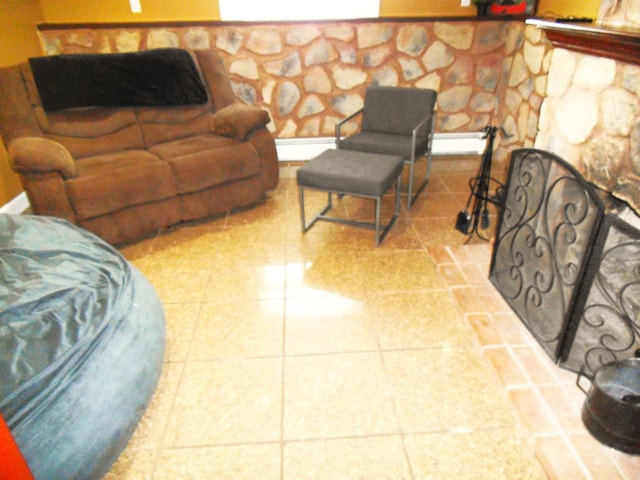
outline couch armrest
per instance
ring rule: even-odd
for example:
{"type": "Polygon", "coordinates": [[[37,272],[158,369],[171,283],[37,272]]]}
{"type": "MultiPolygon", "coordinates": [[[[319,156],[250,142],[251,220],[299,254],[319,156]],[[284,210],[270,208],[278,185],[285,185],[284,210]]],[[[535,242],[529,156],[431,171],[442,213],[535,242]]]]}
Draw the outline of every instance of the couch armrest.
{"type": "Polygon", "coordinates": [[[14,171],[20,174],[37,174],[53,172],[59,172],[63,178],[69,178],[75,176],[75,166],[74,161],[70,153],[63,145],[48,139],[40,137],[21,137],[15,139],[9,143],[8,150],[9,161],[14,171]]]}
{"type": "Polygon", "coordinates": [[[238,103],[234,103],[223,108],[212,115],[209,125],[212,132],[216,134],[232,138],[241,141],[245,140],[248,133],[253,130],[265,126],[269,123],[270,119],[268,112],[257,107],[238,103]]]}

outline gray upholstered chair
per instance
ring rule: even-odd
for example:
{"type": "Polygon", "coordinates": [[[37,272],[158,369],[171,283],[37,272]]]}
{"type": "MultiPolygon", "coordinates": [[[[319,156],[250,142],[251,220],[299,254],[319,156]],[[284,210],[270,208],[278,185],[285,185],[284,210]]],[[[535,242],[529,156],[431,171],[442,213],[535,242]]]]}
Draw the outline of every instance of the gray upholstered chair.
{"type": "Polygon", "coordinates": [[[402,156],[409,168],[407,209],[411,208],[412,204],[428,183],[431,169],[432,145],[436,114],[435,110],[437,92],[430,89],[399,87],[372,86],[367,88],[363,108],[336,123],[336,145],[338,149],[402,156]],[[341,138],[341,126],[362,113],[362,124],[359,132],[346,138],[341,138]],[[422,158],[427,159],[425,179],[418,185],[414,185],[414,170],[416,161],[422,158]]]}

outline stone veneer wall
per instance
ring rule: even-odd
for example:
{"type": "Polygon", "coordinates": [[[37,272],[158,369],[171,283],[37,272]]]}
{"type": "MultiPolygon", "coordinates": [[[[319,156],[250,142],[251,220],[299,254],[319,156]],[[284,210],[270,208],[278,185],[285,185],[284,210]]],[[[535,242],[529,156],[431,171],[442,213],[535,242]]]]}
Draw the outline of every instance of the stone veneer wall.
{"type": "MultiPolygon", "coordinates": [[[[485,21],[445,21],[429,20],[246,24],[218,23],[199,25],[143,25],[41,28],[40,35],[45,54],[124,52],[163,47],[184,47],[192,49],[214,49],[221,53],[228,67],[236,96],[242,101],[269,110],[272,121],[269,127],[277,138],[333,136],[336,121],[362,107],[365,88],[371,84],[433,88],[439,92],[437,132],[458,132],[477,131],[488,124],[502,125],[513,137],[497,141],[496,160],[505,160],[510,149],[519,146],[532,146],[537,132],[538,114],[544,95],[549,46],[540,33],[522,21],[494,20],[485,21]]],[[[345,128],[347,134],[358,126],[356,122],[345,128]]]]}
{"type": "Polygon", "coordinates": [[[608,59],[557,49],[553,54],[549,75],[547,97],[543,104],[538,135],[535,146],[555,153],[576,167],[589,181],[631,203],[640,215],[640,67],[608,59]]]}
{"type": "MultiPolygon", "coordinates": [[[[576,167],[588,180],[626,202],[640,215],[640,66],[611,59],[587,55],[557,48],[553,53],[548,77],[547,96],[543,104],[535,146],[555,153],[576,167]]],[[[599,25],[635,29],[640,25],[640,0],[602,0],[597,22],[599,25]]]]}

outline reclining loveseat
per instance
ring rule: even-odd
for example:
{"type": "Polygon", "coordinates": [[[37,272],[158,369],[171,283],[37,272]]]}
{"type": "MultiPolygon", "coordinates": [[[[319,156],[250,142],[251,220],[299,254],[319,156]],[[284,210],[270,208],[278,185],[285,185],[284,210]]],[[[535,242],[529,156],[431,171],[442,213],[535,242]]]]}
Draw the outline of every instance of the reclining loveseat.
{"type": "Polygon", "coordinates": [[[179,222],[199,219],[255,204],[278,183],[277,155],[273,138],[266,126],[270,119],[267,111],[236,101],[222,58],[213,51],[192,51],[170,48],[118,54],[73,54],[34,58],[25,63],[0,69],[0,131],[8,151],[11,167],[18,173],[34,214],[60,217],[96,234],[113,245],[132,241],[179,222]]]}

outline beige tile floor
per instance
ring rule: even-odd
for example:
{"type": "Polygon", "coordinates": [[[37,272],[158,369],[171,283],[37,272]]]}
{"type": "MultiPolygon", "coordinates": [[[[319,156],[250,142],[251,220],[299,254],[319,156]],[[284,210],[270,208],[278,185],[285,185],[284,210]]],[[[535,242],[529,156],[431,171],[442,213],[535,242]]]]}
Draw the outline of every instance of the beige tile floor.
{"type": "MultiPolygon", "coordinates": [[[[261,206],[163,232],[121,250],[152,281],[165,307],[168,327],[166,359],[157,393],[130,443],[106,478],[111,479],[284,479],[640,479],[640,458],[623,454],[601,445],[585,431],[579,416],[584,397],[575,385],[575,375],[558,368],[549,360],[487,280],[491,244],[475,238],[465,246],[466,237],[453,228],[456,214],[466,203],[469,177],[476,174],[467,160],[438,159],[428,189],[409,213],[405,209],[382,246],[375,248],[372,231],[320,222],[305,235],[301,234],[294,166],[283,166],[280,185],[261,206]]],[[[351,217],[371,213],[371,203],[347,197],[336,203],[336,212],[351,217]]],[[[325,197],[310,195],[310,206],[319,206],[325,197]]]]}

